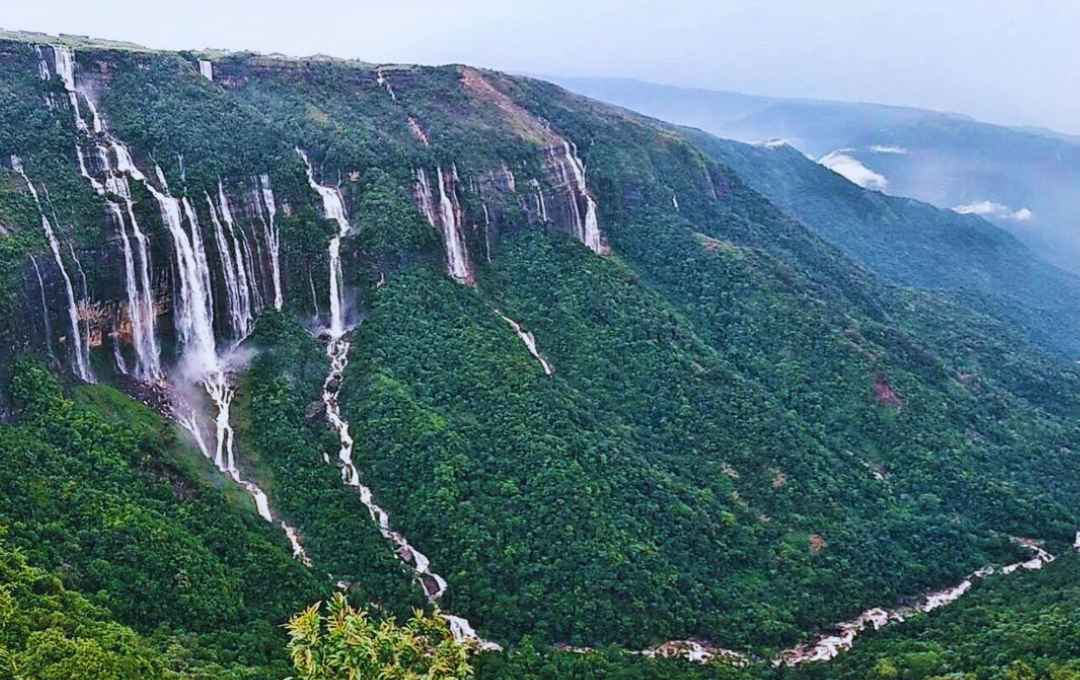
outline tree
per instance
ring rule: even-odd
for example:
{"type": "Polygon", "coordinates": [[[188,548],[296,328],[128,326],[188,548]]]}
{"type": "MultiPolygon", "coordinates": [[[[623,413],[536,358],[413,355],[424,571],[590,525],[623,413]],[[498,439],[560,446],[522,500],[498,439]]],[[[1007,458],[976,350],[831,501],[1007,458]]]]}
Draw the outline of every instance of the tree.
{"type": "Polygon", "coordinates": [[[460,680],[474,676],[466,645],[455,641],[445,620],[437,615],[426,615],[418,609],[406,624],[398,626],[393,616],[376,622],[366,610],[357,610],[350,606],[344,596],[339,593],[330,601],[327,614],[322,614],[322,603],[316,604],[291,619],[286,626],[290,637],[289,650],[299,680],[460,680]]]}

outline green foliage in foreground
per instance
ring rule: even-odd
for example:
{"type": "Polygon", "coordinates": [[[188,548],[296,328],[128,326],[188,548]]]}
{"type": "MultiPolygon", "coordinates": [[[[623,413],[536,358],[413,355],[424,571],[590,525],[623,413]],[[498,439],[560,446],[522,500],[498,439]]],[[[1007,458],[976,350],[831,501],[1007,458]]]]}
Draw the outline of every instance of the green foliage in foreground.
{"type": "Polygon", "coordinates": [[[174,427],[152,411],[107,386],[84,386],[67,395],[54,376],[34,361],[20,361],[15,366],[11,392],[18,416],[16,423],[0,425],[0,522],[9,527],[9,543],[23,550],[32,563],[55,572],[68,587],[78,590],[117,621],[148,635],[180,636],[194,666],[210,661],[284,669],[284,634],[276,626],[301,607],[329,592],[329,584],[294,561],[281,530],[262,521],[250,510],[250,500],[237,508],[213,484],[229,490],[228,481],[210,476],[203,482],[195,471],[209,469],[209,464],[179,441],[174,427]]]}
{"type": "Polygon", "coordinates": [[[165,677],[161,655],[134,631],[113,621],[107,611],[91,603],[78,593],[67,590],[58,578],[42,570],[29,566],[22,554],[0,543],[0,678],[55,680],[82,678],[89,680],[153,679],[165,677]]]}
{"type": "Polygon", "coordinates": [[[466,645],[454,641],[445,619],[418,611],[403,625],[398,625],[393,618],[374,620],[367,611],[353,609],[342,594],[335,594],[323,615],[320,604],[314,605],[291,620],[287,626],[290,638],[289,651],[300,680],[362,680],[366,679],[403,680],[463,680],[473,676],[466,645]]]}

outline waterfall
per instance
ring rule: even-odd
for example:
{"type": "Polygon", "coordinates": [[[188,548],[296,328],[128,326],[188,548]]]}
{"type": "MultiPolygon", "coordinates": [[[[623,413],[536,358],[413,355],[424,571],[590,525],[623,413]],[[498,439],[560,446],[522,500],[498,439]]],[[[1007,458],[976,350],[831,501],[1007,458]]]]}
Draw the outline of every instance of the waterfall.
{"type": "Polygon", "coordinates": [[[472,275],[469,269],[467,251],[460,231],[459,210],[455,202],[456,198],[455,183],[453,177],[445,178],[441,167],[437,167],[437,176],[440,194],[440,210],[449,274],[460,283],[471,283],[472,275]],[[450,184],[450,195],[448,195],[445,187],[448,180],[450,184]]]}
{"type": "Polygon", "coordinates": [[[542,223],[546,223],[549,221],[544,197],[542,189],[538,180],[534,179],[529,181],[534,190],[534,193],[536,209],[542,223]]]}
{"type": "Polygon", "coordinates": [[[360,492],[360,499],[378,527],[382,537],[394,545],[396,556],[412,568],[425,595],[431,603],[442,597],[446,590],[446,582],[443,577],[431,571],[431,562],[428,557],[406,541],[404,536],[390,528],[390,516],[376,503],[371,490],[361,484],[360,475],[352,461],[353,438],[349,431],[349,423],[341,417],[341,409],[338,400],[342,380],[349,363],[349,342],[340,338],[331,338],[326,347],[326,354],[330,360],[330,369],[323,384],[323,401],[327,419],[337,432],[340,445],[337,458],[341,465],[341,481],[360,492]]]}
{"type": "Polygon", "coordinates": [[[78,129],[84,131],[88,129],[86,124],[81,115],[78,97],[75,86],[75,78],[74,74],[75,64],[74,52],[70,48],[63,46],[52,46],[57,76],[61,78],[69,97],[78,129]]]}
{"type": "Polygon", "coordinates": [[[218,186],[219,204],[221,216],[228,229],[229,235],[233,243],[236,269],[236,276],[245,325],[243,336],[249,332],[254,315],[261,307],[261,301],[254,272],[251,251],[242,227],[237,227],[234,220],[230,206],[221,181],[219,180],[218,186]]]}
{"type": "MultiPolygon", "coordinates": [[[[125,279],[129,313],[137,361],[136,374],[141,381],[153,381],[161,378],[160,353],[156,335],[156,317],[150,283],[150,268],[149,241],[140,228],[134,213],[127,177],[142,181],[143,177],[134,165],[126,148],[114,139],[106,138],[104,143],[94,142],[92,147],[106,178],[104,184],[89,173],[81,144],[77,139],[75,147],[80,173],[100,195],[107,195],[106,204],[118,227],[125,260],[125,279]],[[138,253],[138,263],[126,230],[125,216],[131,227],[138,253]],[[111,161],[110,156],[116,157],[115,166],[111,161]]],[[[90,98],[86,99],[93,118],[93,126],[88,126],[81,115],[74,71],[75,60],[73,51],[63,46],[52,46],[57,71],[69,96],[77,128],[81,131],[101,137],[106,133],[102,119],[90,98]]],[[[118,368],[127,368],[118,361],[118,368]]],[[[116,355],[122,358],[117,348],[116,355]]]]}
{"type": "Polygon", "coordinates": [[[586,246],[598,254],[604,252],[598,221],[596,203],[587,188],[583,163],[577,154],[576,146],[564,138],[563,143],[563,153],[572,173],[577,194],[585,200],[586,206],[586,211],[583,221],[578,213],[577,203],[576,199],[572,201],[576,218],[578,222],[578,237],[586,246]]]}
{"type": "Polygon", "coordinates": [[[490,217],[488,208],[485,201],[481,201],[481,205],[484,217],[485,235],[485,245],[486,259],[488,264],[492,264],[490,233],[490,217]]]}
{"type": "MultiPolygon", "coordinates": [[[[132,339],[136,354],[136,376],[142,381],[153,381],[160,378],[160,354],[154,333],[155,313],[149,281],[149,266],[146,239],[138,227],[129,200],[127,207],[135,238],[141,253],[137,276],[135,255],[126,231],[124,214],[115,202],[109,201],[105,204],[110,210],[119,231],[125,266],[125,282],[128,305],[128,314],[132,328],[132,339]]],[[[119,350],[118,339],[114,339],[114,350],[118,367],[124,373],[128,372],[119,350]]]]}
{"type": "Polygon", "coordinates": [[[525,345],[530,354],[540,363],[545,375],[552,375],[554,370],[547,360],[539,353],[536,341],[534,335],[530,332],[526,331],[515,321],[504,315],[497,308],[495,312],[498,316],[508,323],[525,345]]]}
{"type": "Polygon", "coordinates": [[[40,299],[42,310],[45,331],[47,352],[49,356],[55,359],[55,356],[52,344],[52,330],[43,278],[36,259],[31,253],[29,256],[36,274],[37,280],[39,285],[40,299]]]}
{"type": "Polygon", "coordinates": [[[76,299],[71,280],[65,268],[59,243],[52,228],[51,223],[45,213],[36,189],[27,175],[19,158],[13,155],[10,160],[12,168],[25,181],[38,208],[42,226],[55,261],[64,281],[68,305],[68,313],[72,342],[72,349],[75,361],[73,367],[74,372],[83,382],[94,383],[95,379],[89,362],[88,347],[83,341],[76,299]]]}
{"type": "Polygon", "coordinates": [[[337,223],[339,231],[329,242],[330,296],[330,333],[333,338],[340,338],[346,330],[345,317],[345,306],[343,292],[343,277],[340,256],[341,239],[347,235],[350,228],[343,198],[339,188],[321,185],[315,180],[312,166],[304,150],[296,149],[304,164],[309,184],[319,195],[323,203],[324,217],[333,220],[337,223]]]}
{"type": "Polygon", "coordinates": [[[205,249],[202,238],[202,234],[197,214],[189,199],[185,196],[181,201],[184,214],[188,221],[192,247],[195,253],[197,267],[202,279],[202,290],[205,297],[204,302],[212,327],[215,320],[211,276],[205,249]]]}
{"type": "MultiPolygon", "coordinates": [[[[217,210],[209,194],[205,195],[214,229],[215,242],[221,264],[221,269],[225,284],[230,326],[234,339],[240,339],[248,334],[252,317],[247,293],[245,269],[242,263],[234,260],[234,256],[217,210]]],[[[232,229],[231,216],[227,222],[234,242],[236,258],[242,260],[240,248],[235,242],[235,233],[232,229]]],[[[222,219],[226,213],[223,205],[222,219]]]]}
{"type": "Polygon", "coordinates": [[[447,614],[441,614],[442,618],[448,622],[454,640],[460,643],[471,642],[475,644],[480,651],[502,651],[501,644],[481,639],[469,622],[464,618],[447,614]]]}
{"type": "Polygon", "coordinates": [[[382,72],[381,68],[376,68],[376,76],[377,84],[385,89],[388,93],[393,101],[396,101],[396,95],[389,81],[382,72]]]}
{"type": "Polygon", "coordinates": [[[35,45],[34,47],[38,61],[38,70],[40,79],[46,81],[51,79],[50,71],[42,50],[40,46],[35,45]]]}
{"type": "Polygon", "coordinates": [[[280,264],[280,232],[275,222],[276,212],[275,199],[268,174],[261,174],[258,179],[259,184],[257,189],[256,206],[260,204],[258,198],[261,197],[261,204],[266,214],[264,221],[265,236],[270,254],[273,287],[274,293],[274,308],[280,311],[283,306],[283,295],[280,264]]]}
{"type": "MultiPolygon", "coordinates": [[[[195,411],[184,404],[176,415],[178,422],[190,432],[203,454],[251,496],[261,517],[274,521],[267,496],[256,484],[242,478],[236,465],[230,414],[234,390],[229,383],[225,368],[217,354],[213,325],[213,303],[210,273],[195,210],[185,197],[182,202],[170,194],[163,172],[155,165],[155,173],[162,188],[156,188],[136,166],[127,147],[107,132],[90,98],[86,100],[93,117],[92,133],[104,142],[93,142],[105,176],[104,185],[88,174],[79,142],[76,147],[80,170],[100,194],[106,195],[106,203],[119,228],[124,255],[127,292],[140,380],[156,380],[161,378],[152,296],[148,240],[135,218],[128,180],[132,179],[142,184],[157,202],[162,220],[171,237],[179,281],[178,294],[174,292],[173,307],[180,354],[179,375],[194,384],[201,383],[215,407],[216,446],[214,452],[208,447],[195,411]],[[138,259],[126,232],[125,213],[138,248],[138,259]],[[185,215],[189,221],[190,234],[182,228],[185,215]]],[[[91,129],[80,115],[74,72],[74,55],[69,48],[54,47],[57,68],[72,101],[77,127],[89,135],[91,129]]],[[[308,563],[296,530],[281,522],[296,558],[308,563]]],[[[218,185],[223,214],[236,240],[224,192],[218,185]]],[[[117,350],[117,366],[126,369],[121,355],[117,350]]],[[[233,250],[239,254],[242,247],[238,242],[233,250]]]]}
{"type": "Polygon", "coordinates": [[[415,173],[416,177],[416,183],[414,191],[415,197],[420,207],[421,212],[432,227],[437,227],[437,222],[435,214],[433,196],[432,191],[426,173],[423,168],[418,168],[415,173]]]}
{"type": "Polygon", "coordinates": [[[89,357],[90,347],[90,337],[91,331],[89,319],[90,299],[90,291],[88,281],[80,260],[72,244],[68,243],[71,257],[75,264],[78,272],[81,283],[82,294],[76,305],[81,312],[80,316],[86,317],[83,337],[85,356],[89,357]]]}
{"type": "Polygon", "coordinates": [[[214,81],[214,71],[212,61],[200,59],[198,63],[200,74],[209,81],[214,81]]]}

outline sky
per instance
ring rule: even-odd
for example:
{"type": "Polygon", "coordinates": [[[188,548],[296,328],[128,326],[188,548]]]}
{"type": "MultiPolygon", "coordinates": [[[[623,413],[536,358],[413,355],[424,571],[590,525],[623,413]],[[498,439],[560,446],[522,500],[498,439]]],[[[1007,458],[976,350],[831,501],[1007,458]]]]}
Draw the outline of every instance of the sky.
{"type": "Polygon", "coordinates": [[[1074,0],[700,0],[437,0],[316,0],[185,0],[167,3],[144,0],[2,0],[0,27],[128,40],[152,47],[174,49],[212,47],[303,55],[320,53],[375,62],[464,63],[523,73],[568,76],[621,76],[674,85],[742,91],[754,94],[880,102],[965,113],[996,124],[1041,126],[1080,135],[1080,1],[1074,0]]]}

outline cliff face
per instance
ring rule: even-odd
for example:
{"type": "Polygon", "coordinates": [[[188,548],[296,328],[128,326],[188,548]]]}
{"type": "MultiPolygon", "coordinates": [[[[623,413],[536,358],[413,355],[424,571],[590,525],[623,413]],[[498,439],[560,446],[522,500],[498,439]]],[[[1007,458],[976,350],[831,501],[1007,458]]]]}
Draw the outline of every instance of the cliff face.
{"type": "Polygon", "coordinates": [[[207,408],[171,411],[229,486],[249,496],[284,546],[371,601],[408,603],[393,576],[428,575],[423,594],[504,642],[529,634],[577,644],[612,642],[644,647],[676,636],[773,650],[830,621],[951,582],[1006,551],[1010,533],[1071,540],[1080,485],[1072,475],[1080,375],[1033,352],[1008,326],[933,295],[887,287],[784,214],[670,127],[575,96],[547,83],[461,66],[431,68],[231,55],[224,57],[0,40],[0,367],[18,352],[47,357],[66,375],[75,374],[84,344],[94,380],[168,388],[187,378],[201,389],[174,392],[207,408]],[[241,341],[251,333],[261,351],[245,375],[241,341]],[[874,376],[884,376],[899,406],[879,403],[874,376]],[[880,563],[902,565],[883,577],[880,563]],[[361,524],[371,540],[356,544],[361,524]]]}
{"type": "MultiPolygon", "coordinates": [[[[96,363],[133,363],[132,303],[152,298],[153,314],[142,322],[159,334],[168,360],[176,360],[171,301],[177,297],[177,256],[161,195],[177,198],[181,230],[203,246],[216,335],[223,340],[244,333],[236,314],[249,319],[275,300],[306,317],[326,316],[329,274],[324,239],[330,235],[317,197],[300,182],[295,147],[310,153],[319,182],[340,187],[354,221],[342,245],[347,281],[352,306],[360,280],[379,278],[401,258],[442,258],[452,278],[470,285],[479,264],[493,261],[506,234],[531,229],[567,234],[600,255],[610,251],[603,231],[605,204],[586,161],[594,140],[590,129],[559,129],[524,83],[468,67],[427,68],[236,56],[212,62],[189,55],[92,48],[78,50],[47,44],[0,41],[0,61],[11,90],[25,96],[32,118],[4,121],[20,132],[3,138],[3,156],[21,155],[32,182],[48,192],[65,244],[63,269],[73,273],[77,260],[89,263],[77,308],[96,363]],[[422,238],[367,248],[365,200],[397,202],[412,195],[412,229],[421,218],[444,245],[438,250],[422,238]]],[[[9,324],[7,352],[63,346],[68,303],[56,294],[62,266],[44,259],[39,264],[46,300],[28,259],[20,266],[19,324],[9,324]]],[[[652,177],[627,178],[616,190],[618,208],[648,202],[634,180],[655,181],[652,177]]],[[[14,181],[9,189],[14,197],[28,189],[14,181]]]]}

